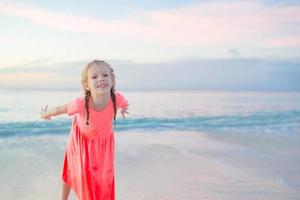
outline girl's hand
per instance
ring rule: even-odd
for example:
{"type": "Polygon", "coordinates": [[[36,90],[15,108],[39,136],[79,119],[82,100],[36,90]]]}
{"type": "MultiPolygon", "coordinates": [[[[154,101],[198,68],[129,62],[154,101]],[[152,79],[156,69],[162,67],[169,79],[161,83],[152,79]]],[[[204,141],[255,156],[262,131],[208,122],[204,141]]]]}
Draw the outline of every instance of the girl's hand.
{"type": "Polygon", "coordinates": [[[129,104],[125,107],[125,108],[121,110],[121,113],[124,120],[125,116],[125,112],[126,114],[130,114],[131,113],[127,112],[129,104]]]}
{"type": "Polygon", "coordinates": [[[40,114],[42,119],[47,120],[51,120],[51,118],[49,117],[47,117],[46,112],[47,114],[47,109],[48,105],[46,105],[45,108],[42,108],[40,114]]]}

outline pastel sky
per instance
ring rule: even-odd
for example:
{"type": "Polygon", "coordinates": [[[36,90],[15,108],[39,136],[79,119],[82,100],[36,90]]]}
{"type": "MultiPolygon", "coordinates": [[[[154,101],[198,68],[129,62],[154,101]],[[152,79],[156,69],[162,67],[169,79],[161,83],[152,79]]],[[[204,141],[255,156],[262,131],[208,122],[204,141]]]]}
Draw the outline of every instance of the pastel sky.
{"type": "MultiPolygon", "coordinates": [[[[176,65],[190,63],[195,65],[187,67],[202,73],[207,72],[214,60],[222,60],[228,68],[223,70],[232,71],[235,77],[239,75],[226,60],[235,60],[234,63],[242,63],[244,68],[251,67],[255,63],[272,63],[277,66],[282,65],[292,75],[284,80],[285,83],[290,82],[285,88],[290,89],[297,89],[295,81],[295,72],[299,73],[298,67],[300,51],[300,2],[296,0],[287,0],[283,1],[273,0],[199,0],[182,0],[162,1],[150,0],[88,1],[25,0],[19,1],[14,0],[6,1],[0,1],[0,87],[15,87],[14,83],[8,81],[13,77],[19,77],[18,85],[22,84],[31,87],[48,79],[44,86],[51,87],[51,80],[57,80],[66,81],[64,77],[58,76],[63,67],[72,63],[80,64],[96,58],[107,60],[120,65],[126,63],[127,68],[132,63],[136,68],[138,74],[147,74],[147,70],[151,70],[149,66],[169,66],[171,72],[177,76],[183,72],[186,66],[172,72],[170,63],[176,65]],[[203,65],[203,60],[209,60],[206,64],[206,69],[203,65]],[[281,63],[290,63],[285,65],[281,63]]],[[[124,68],[120,72],[120,76],[124,76],[123,72],[130,76],[124,68]]],[[[207,85],[222,84],[216,82],[208,81],[207,85]]],[[[204,84],[195,80],[188,80],[194,84],[204,84]]],[[[125,84],[132,88],[129,80],[125,84]]],[[[264,84],[256,89],[261,89],[264,84]]],[[[157,67],[158,71],[163,68],[157,67]]]]}

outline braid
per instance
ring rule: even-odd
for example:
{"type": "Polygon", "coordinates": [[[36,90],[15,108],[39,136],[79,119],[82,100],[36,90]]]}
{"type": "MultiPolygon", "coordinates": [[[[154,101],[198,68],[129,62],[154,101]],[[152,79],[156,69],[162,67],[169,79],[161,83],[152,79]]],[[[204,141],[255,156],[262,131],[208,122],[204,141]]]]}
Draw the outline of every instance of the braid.
{"type": "Polygon", "coordinates": [[[116,99],[114,87],[112,87],[110,91],[111,98],[112,98],[114,110],[114,125],[116,125],[116,99]]]}
{"type": "Polygon", "coordinates": [[[86,115],[87,113],[86,118],[86,125],[89,125],[89,97],[91,96],[91,92],[87,90],[85,92],[85,105],[86,115]]]}

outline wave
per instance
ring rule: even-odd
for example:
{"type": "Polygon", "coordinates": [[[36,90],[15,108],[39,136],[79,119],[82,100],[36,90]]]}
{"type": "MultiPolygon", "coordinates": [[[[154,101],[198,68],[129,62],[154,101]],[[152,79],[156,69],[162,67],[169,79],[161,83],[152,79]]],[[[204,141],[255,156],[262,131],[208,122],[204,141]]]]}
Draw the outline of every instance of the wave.
{"type": "MultiPolygon", "coordinates": [[[[144,131],[177,130],[183,130],[204,131],[208,132],[210,131],[219,132],[217,131],[236,130],[240,131],[247,130],[264,130],[285,131],[290,128],[294,127],[299,128],[300,126],[300,110],[291,110],[293,111],[269,112],[259,112],[246,115],[231,115],[209,116],[199,116],[171,118],[136,118],[118,119],[113,129],[117,131],[140,130],[144,131]]],[[[23,122],[12,122],[0,123],[0,137],[35,135],[48,134],[68,134],[70,130],[71,120],[60,119],[62,120],[23,122]]]]}
{"type": "Polygon", "coordinates": [[[7,108],[0,108],[0,112],[7,112],[11,110],[7,108]]]}

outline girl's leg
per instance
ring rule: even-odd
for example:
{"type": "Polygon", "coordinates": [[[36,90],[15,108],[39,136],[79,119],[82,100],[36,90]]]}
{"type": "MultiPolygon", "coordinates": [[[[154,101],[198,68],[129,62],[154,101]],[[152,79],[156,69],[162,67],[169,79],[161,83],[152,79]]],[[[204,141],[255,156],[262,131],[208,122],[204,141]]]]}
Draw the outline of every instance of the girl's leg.
{"type": "Polygon", "coordinates": [[[70,191],[70,187],[63,181],[62,182],[62,189],[61,200],[68,200],[69,195],[70,191]]]}

